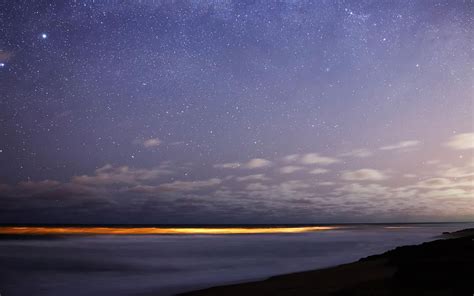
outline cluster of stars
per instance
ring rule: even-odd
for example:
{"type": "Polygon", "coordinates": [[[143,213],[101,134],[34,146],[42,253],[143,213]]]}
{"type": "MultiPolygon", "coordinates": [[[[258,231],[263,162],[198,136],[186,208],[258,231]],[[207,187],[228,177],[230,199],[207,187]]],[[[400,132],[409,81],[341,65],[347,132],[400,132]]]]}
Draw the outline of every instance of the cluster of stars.
{"type": "MultiPolygon", "coordinates": [[[[251,3],[239,1],[216,3],[186,1],[176,4],[160,1],[145,4],[141,2],[71,1],[61,5],[53,3],[8,3],[0,20],[0,83],[2,87],[0,101],[1,184],[15,184],[24,180],[59,179],[86,174],[108,163],[147,168],[164,161],[192,163],[211,168],[212,164],[313,152],[332,154],[413,138],[435,143],[445,139],[452,130],[468,131],[472,129],[471,70],[469,63],[470,33],[470,10],[460,4],[437,5],[427,2],[412,4],[361,1],[342,5],[320,2],[284,1],[277,6],[266,1],[251,3]],[[155,144],[144,147],[144,139],[156,139],[155,144]]],[[[196,179],[226,176],[209,176],[210,169],[192,173],[196,179]]],[[[377,160],[380,165],[393,161],[389,158],[377,160]]],[[[417,162],[407,159],[407,166],[417,162]]],[[[361,161],[361,166],[375,166],[361,161]]]]}

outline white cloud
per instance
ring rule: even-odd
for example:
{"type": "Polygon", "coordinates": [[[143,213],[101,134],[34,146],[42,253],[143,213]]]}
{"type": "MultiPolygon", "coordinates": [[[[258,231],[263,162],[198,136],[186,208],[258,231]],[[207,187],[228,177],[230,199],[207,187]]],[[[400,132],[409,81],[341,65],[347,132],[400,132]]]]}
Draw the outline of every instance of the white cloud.
{"type": "Polygon", "coordinates": [[[115,167],[109,164],[108,164],[96,170],[94,175],[87,175],[75,176],[71,179],[73,183],[87,185],[96,185],[127,184],[137,184],[141,182],[153,180],[165,175],[171,174],[172,172],[163,168],[139,169],[131,168],[127,166],[115,167]]]}
{"type": "Polygon", "coordinates": [[[156,193],[161,191],[159,188],[159,186],[145,185],[137,185],[129,189],[126,190],[130,192],[141,193],[156,193]]]}
{"type": "Polygon", "coordinates": [[[251,181],[262,181],[271,180],[268,178],[264,176],[266,175],[262,174],[255,174],[251,175],[239,177],[235,178],[240,182],[251,181]]]}
{"type": "Polygon", "coordinates": [[[242,166],[245,168],[250,169],[254,169],[267,167],[272,165],[272,162],[268,160],[260,158],[256,158],[252,159],[242,166]]]}
{"type": "Polygon", "coordinates": [[[125,190],[131,192],[149,194],[160,193],[168,191],[194,191],[216,186],[222,183],[222,180],[217,178],[212,178],[207,180],[187,181],[175,181],[168,183],[164,183],[157,186],[149,185],[137,185],[132,188],[125,190]]]}
{"type": "Polygon", "coordinates": [[[189,181],[176,181],[169,183],[165,183],[158,186],[160,190],[173,191],[192,191],[202,189],[207,187],[211,187],[216,186],[222,183],[222,180],[217,178],[212,178],[207,180],[189,181]]]}
{"type": "Polygon", "coordinates": [[[343,172],[341,177],[343,180],[354,181],[378,181],[388,179],[388,175],[387,177],[383,172],[373,169],[365,168],[366,169],[361,169],[353,171],[347,171],[343,172]]]}
{"type": "Polygon", "coordinates": [[[272,165],[272,162],[268,160],[260,158],[255,158],[250,160],[246,163],[233,162],[227,163],[217,164],[213,165],[214,168],[229,169],[245,168],[246,169],[255,169],[267,167],[272,165]]]}
{"type": "Polygon", "coordinates": [[[346,157],[351,157],[364,158],[368,157],[372,155],[372,153],[370,150],[362,148],[363,149],[356,149],[346,153],[341,154],[341,156],[346,157]]]}
{"type": "Polygon", "coordinates": [[[355,197],[363,198],[380,197],[386,196],[388,192],[389,188],[378,184],[372,184],[362,185],[358,183],[350,183],[352,184],[347,184],[335,190],[340,193],[348,193],[355,197]]]}
{"type": "Polygon", "coordinates": [[[284,157],[283,156],[283,161],[288,162],[293,162],[297,161],[300,157],[300,155],[296,154],[290,154],[292,155],[288,155],[284,157]]]}
{"type": "Polygon", "coordinates": [[[333,182],[328,181],[324,181],[322,182],[318,182],[317,185],[322,186],[331,186],[336,184],[333,182]]]}
{"type": "Polygon", "coordinates": [[[317,153],[309,153],[307,154],[294,154],[286,156],[282,159],[286,162],[298,163],[306,165],[318,164],[321,165],[328,165],[339,162],[339,160],[335,158],[323,156],[317,153]]]}
{"type": "Polygon", "coordinates": [[[419,197],[424,198],[453,198],[457,199],[462,198],[472,199],[474,195],[474,191],[472,189],[452,188],[447,188],[449,189],[433,190],[422,193],[419,194],[419,197]]]}
{"type": "Polygon", "coordinates": [[[279,172],[283,174],[291,174],[295,172],[303,169],[303,167],[295,166],[284,166],[279,169],[279,172]]]}
{"type": "Polygon", "coordinates": [[[317,168],[312,170],[308,173],[313,174],[323,174],[328,172],[329,170],[321,168],[317,168]]]}
{"type": "Polygon", "coordinates": [[[391,145],[380,147],[380,150],[396,150],[403,149],[412,148],[419,145],[420,143],[419,141],[415,140],[407,140],[409,141],[404,141],[391,145]]]}
{"type": "Polygon", "coordinates": [[[312,164],[327,165],[339,162],[339,160],[335,158],[322,156],[317,153],[308,153],[310,154],[306,154],[301,157],[300,162],[303,164],[312,164]]]}
{"type": "Polygon", "coordinates": [[[162,142],[159,138],[151,138],[149,139],[148,139],[143,142],[143,146],[146,148],[151,148],[159,146],[162,142]]]}
{"type": "Polygon", "coordinates": [[[466,166],[464,167],[448,167],[440,171],[440,175],[444,177],[453,178],[461,178],[465,177],[474,176],[474,168],[472,167],[466,166]]]}
{"type": "Polygon", "coordinates": [[[245,187],[246,195],[254,198],[258,198],[267,202],[271,203],[290,202],[296,199],[314,197],[314,193],[307,190],[311,185],[299,180],[290,180],[277,184],[273,185],[269,185],[263,184],[258,182],[249,184],[245,187]]]}
{"type": "Polygon", "coordinates": [[[265,185],[261,183],[252,183],[250,184],[249,184],[244,188],[248,191],[265,191],[269,189],[269,186],[265,185]]]}
{"type": "Polygon", "coordinates": [[[231,162],[233,163],[228,163],[216,164],[213,166],[214,168],[227,169],[234,169],[238,168],[242,166],[242,164],[237,162],[231,162]]]}
{"type": "Polygon", "coordinates": [[[461,150],[474,149],[474,133],[461,133],[450,138],[448,142],[445,143],[445,145],[453,149],[457,150],[461,150]]]}
{"type": "Polygon", "coordinates": [[[423,180],[419,182],[414,186],[420,188],[436,189],[450,187],[452,186],[452,181],[446,178],[431,178],[429,179],[423,180]]]}
{"type": "Polygon", "coordinates": [[[433,177],[435,178],[430,178],[416,183],[415,185],[411,186],[415,188],[430,189],[456,188],[474,188],[474,181],[473,177],[461,178],[450,178],[452,179],[437,177],[433,177]]]}
{"type": "Polygon", "coordinates": [[[309,188],[310,186],[310,185],[302,181],[298,180],[290,180],[279,184],[279,186],[281,190],[286,192],[293,191],[301,189],[309,188]]]}

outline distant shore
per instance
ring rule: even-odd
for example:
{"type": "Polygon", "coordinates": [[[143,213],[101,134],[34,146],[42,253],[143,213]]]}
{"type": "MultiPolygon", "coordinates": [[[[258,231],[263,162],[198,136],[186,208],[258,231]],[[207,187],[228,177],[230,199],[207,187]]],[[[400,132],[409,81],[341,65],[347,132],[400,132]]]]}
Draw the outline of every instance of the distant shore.
{"type": "Polygon", "coordinates": [[[369,256],[356,262],[319,270],[295,273],[273,277],[260,281],[216,287],[179,294],[183,296],[211,296],[224,295],[228,296],[241,295],[247,296],[254,295],[303,296],[316,295],[320,296],[333,295],[474,295],[474,228],[448,233],[443,233],[438,240],[412,246],[403,246],[379,255],[369,256]]]}

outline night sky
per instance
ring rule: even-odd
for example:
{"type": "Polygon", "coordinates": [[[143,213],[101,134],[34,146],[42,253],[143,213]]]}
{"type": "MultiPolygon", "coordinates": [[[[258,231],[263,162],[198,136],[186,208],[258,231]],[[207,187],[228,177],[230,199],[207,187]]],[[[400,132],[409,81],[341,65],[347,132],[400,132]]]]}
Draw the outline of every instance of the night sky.
{"type": "Polygon", "coordinates": [[[473,1],[196,1],[123,0],[29,1],[3,1],[0,5],[0,223],[296,223],[446,221],[474,220],[474,194],[473,1]]]}

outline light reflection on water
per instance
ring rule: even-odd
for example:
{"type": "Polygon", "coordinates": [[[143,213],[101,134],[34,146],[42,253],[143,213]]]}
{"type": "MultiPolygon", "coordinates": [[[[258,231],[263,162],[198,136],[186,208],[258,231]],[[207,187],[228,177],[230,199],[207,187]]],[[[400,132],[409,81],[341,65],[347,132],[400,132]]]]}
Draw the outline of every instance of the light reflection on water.
{"type": "Polygon", "coordinates": [[[0,234],[27,235],[87,235],[91,234],[112,235],[148,235],[152,234],[183,235],[206,234],[211,235],[242,234],[256,234],[299,233],[320,231],[333,230],[339,228],[335,226],[305,226],[303,227],[221,227],[217,228],[199,227],[181,227],[177,228],[165,227],[0,227],[0,234]]]}
{"type": "Polygon", "coordinates": [[[324,231],[280,234],[226,235],[126,235],[72,236],[56,239],[0,239],[0,294],[9,296],[22,295],[168,295],[188,290],[227,283],[264,278],[272,275],[319,268],[349,262],[402,245],[419,243],[431,239],[445,231],[452,231],[473,226],[464,224],[428,224],[423,225],[385,225],[348,227],[340,229],[324,231]]]}

